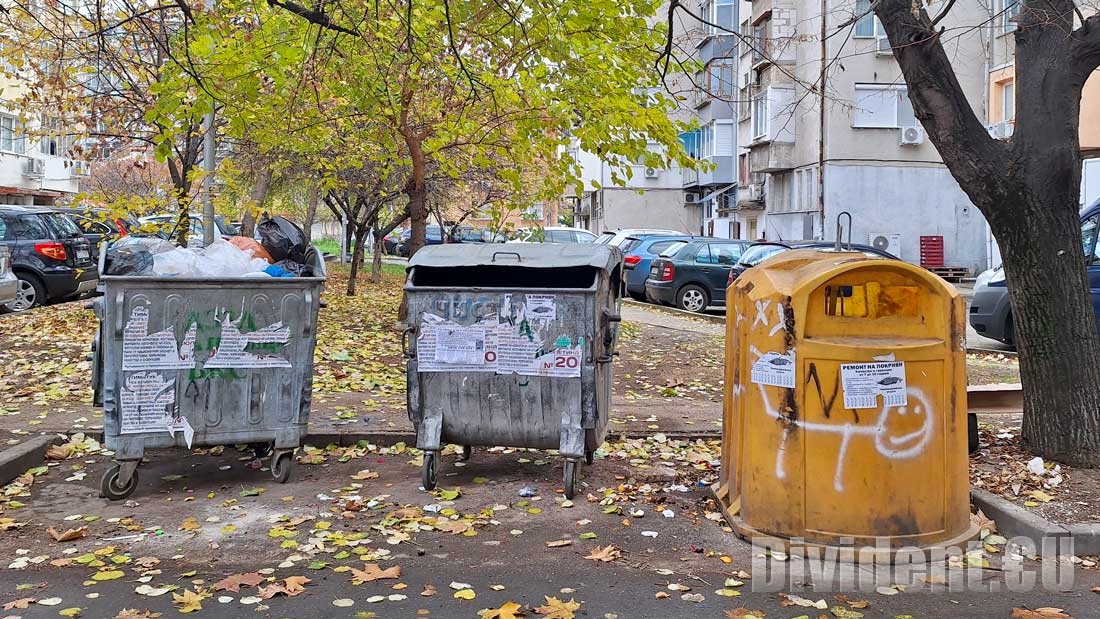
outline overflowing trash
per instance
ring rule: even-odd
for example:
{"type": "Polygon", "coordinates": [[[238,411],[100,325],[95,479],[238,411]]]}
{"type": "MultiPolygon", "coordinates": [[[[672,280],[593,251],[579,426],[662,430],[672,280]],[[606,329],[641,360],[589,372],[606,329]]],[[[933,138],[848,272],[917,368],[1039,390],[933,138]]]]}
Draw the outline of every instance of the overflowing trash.
{"type": "Polygon", "coordinates": [[[243,237],[234,237],[228,240],[217,238],[204,248],[181,248],[159,238],[127,237],[113,244],[106,252],[103,271],[105,275],[194,278],[204,279],[219,278],[267,278],[312,277],[319,275],[313,265],[319,262],[316,249],[306,242],[304,233],[297,225],[282,217],[266,217],[256,225],[260,240],[243,237]]]}

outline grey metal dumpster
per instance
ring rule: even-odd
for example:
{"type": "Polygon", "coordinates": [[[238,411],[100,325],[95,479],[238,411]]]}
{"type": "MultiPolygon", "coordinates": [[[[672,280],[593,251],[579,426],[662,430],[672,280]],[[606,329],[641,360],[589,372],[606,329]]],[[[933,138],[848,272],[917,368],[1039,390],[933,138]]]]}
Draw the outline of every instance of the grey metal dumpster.
{"type": "Polygon", "coordinates": [[[311,401],[313,360],[320,295],[325,277],[324,264],[315,250],[310,265],[317,277],[205,279],[103,276],[104,296],[93,306],[100,321],[96,354],[97,390],[103,397],[105,446],[115,452],[116,464],[102,477],[101,494],[114,501],[130,495],[137,485],[137,467],[146,449],[244,444],[255,444],[258,457],[271,450],[271,472],[278,482],[288,480],[295,452],[306,432],[311,401]]]}
{"type": "Polygon", "coordinates": [[[406,290],[409,310],[404,345],[407,358],[408,412],[417,432],[417,446],[424,451],[422,478],[424,489],[434,489],[441,446],[445,443],[463,445],[463,459],[469,458],[472,445],[557,449],[564,458],[565,495],[571,499],[576,489],[579,458],[592,462],[592,454],[602,443],[607,429],[612,378],[611,366],[620,318],[622,256],[617,248],[601,245],[522,244],[498,245],[455,244],[424,247],[410,261],[406,290]]]}

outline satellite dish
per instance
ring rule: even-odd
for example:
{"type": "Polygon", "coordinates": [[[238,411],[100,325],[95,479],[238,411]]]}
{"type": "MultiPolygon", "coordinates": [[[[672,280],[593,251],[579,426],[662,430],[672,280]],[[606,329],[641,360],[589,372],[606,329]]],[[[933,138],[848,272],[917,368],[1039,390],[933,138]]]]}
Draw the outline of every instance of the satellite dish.
{"type": "Polygon", "coordinates": [[[881,235],[874,237],[871,244],[874,248],[881,251],[885,251],[889,249],[890,245],[890,241],[888,237],[881,235]]]}

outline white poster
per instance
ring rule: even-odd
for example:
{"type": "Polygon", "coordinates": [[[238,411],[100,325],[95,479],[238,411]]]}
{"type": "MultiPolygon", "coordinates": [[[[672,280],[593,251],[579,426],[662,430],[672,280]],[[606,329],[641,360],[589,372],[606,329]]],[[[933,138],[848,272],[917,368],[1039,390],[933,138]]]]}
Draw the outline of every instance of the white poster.
{"type": "MultiPolygon", "coordinates": [[[[583,360],[583,343],[575,343],[568,337],[547,338],[539,331],[548,331],[547,327],[535,328],[526,320],[517,325],[486,320],[471,326],[462,326],[431,314],[425,314],[417,339],[418,372],[490,372],[536,376],[565,377],[579,377],[583,360]]],[[[510,295],[505,295],[504,303],[508,303],[510,295]]],[[[540,312],[545,319],[548,312],[540,312]]],[[[528,299],[540,295],[527,295],[528,299]]]]}
{"type": "Polygon", "coordinates": [[[451,364],[462,364],[480,366],[485,365],[486,338],[486,329],[477,327],[465,327],[454,325],[445,325],[435,328],[436,343],[434,356],[436,362],[451,364]]]}
{"type": "Polygon", "coordinates": [[[556,299],[555,295],[548,295],[528,294],[525,298],[525,318],[530,321],[551,321],[556,319],[556,299]]]}
{"type": "Polygon", "coordinates": [[[120,433],[124,434],[163,431],[171,419],[173,405],[175,401],[175,380],[156,372],[137,372],[127,376],[120,397],[120,433]]]}
{"type": "Polygon", "coordinates": [[[168,328],[152,334],[148,334],[149,314],[146,306],[136,305],[131,308],[130,315],[123,332],[122,370],[189,369],[196,367],[194,352],[197,329],[196,325],[191,324],[184,337],[182,344],[177,345],[173,328],[168,328]]]}
{"type": "Polygon", "coordinates": [[[431,314],[426,314],[417,339],[418,372],[450,372],[495,371],[497,359],[496,330],[495,326],[482,323],[472,327],[464,327],[441,319],[431,314]],[[469,336],[469,340],[463,341],[462,336],[469,336]]]}
{"type": "Polygon", "coordinates": [[[751,369],[751,379],[753,383],[794,389],[795,385],[795,351],[790,351],[786,354],[774,352],[769,352],[760,357],[753,365],[751,369]]]}
{"type": "Polygon", "coordinates": [[[907,406],[907,392],[905,368],[904,362],[876,362],[878,363],[841,364],[841,379],[845,409],[875,408],[879,406],[876,396],[883,395],[883,407],[907,406]]]}
{"type": "Polygon", "coordinates": [[[240,318],[235,323],[227,313],[217,320],[221,326],[221,333],[218,345],[214,352],[203,365],[204,368],[252,368],[292,367],[290,361],[285,358],[285,350],[290,338],[290,327],[284,325],[281,321],[247,333],[242,333],[239,329],[240,318]]]}
{"type": "Polygon", "coordinates": [[[167,430],[174,439],[176,431],[184,433],[185,443],[189,450],[192,446],[194,430],[186,418],[182,416],[174,419],[168,419],[167,430]]]}

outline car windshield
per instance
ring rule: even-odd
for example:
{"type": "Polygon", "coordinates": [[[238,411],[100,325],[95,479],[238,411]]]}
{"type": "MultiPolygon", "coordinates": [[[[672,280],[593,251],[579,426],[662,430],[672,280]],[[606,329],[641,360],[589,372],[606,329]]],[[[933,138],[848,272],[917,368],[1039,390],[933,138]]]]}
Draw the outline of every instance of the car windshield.
{"type": "Polygon", "coordinates": [[[630,253],[635,249],[642,243],[641,239],[632,237],[628,237],[619,245],[620,249],[624,255],[630,253]]]}
{"type": "Polygon", "coordinates": [[[69,216],[59,213],[49,213],[45,216],[61,238],[74,238],[84,236],[79,227],[69,216]]]}
{"type": "Polygon", "coordinates": [[[679,241],[674,243],[666,249],[659,254],[660,257],[665,258],[673,257],[676,254],[682,249],[688,245],[688,243],[683,241],[679,241]]]}
{"type": "Polygon", "coordinates": [[[595,239],[594,244],[608,244],[616,237],[616,233],[612,232],[603,232],[595,239]]]}
{"type": "Polygon", "coordinates": [[[780,245],[752,245],[742,255],[737,264],[748,266],[755,266],[773,255],[787,250],[787,247],[780,245]]]}

